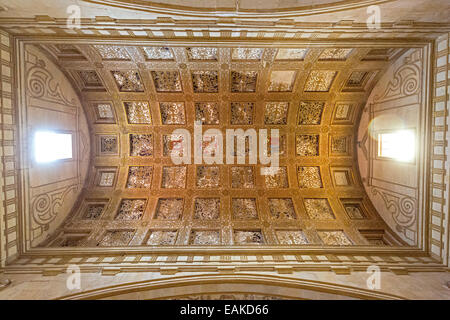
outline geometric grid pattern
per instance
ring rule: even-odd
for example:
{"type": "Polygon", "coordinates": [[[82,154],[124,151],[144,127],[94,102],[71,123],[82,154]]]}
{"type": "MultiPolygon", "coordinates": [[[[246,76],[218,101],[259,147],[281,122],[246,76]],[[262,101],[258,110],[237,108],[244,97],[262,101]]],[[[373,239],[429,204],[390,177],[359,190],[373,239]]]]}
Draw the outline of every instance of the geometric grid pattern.
{"type": "MultiPolygon", "coordinates": [[[[357,183],[345,189],[336,189],[331,178],[330,164],[333,159],[357,175],[354,158],[337,153],[330,154],[331,137],[353,136],[356,107],[362,105],[368,92],[346,92],[345,101],[353,102],[344,122],[334,126],[335,107],[343,100],[339,92],[348,78],[343,71],[362,65],[367,49],[354,48],[351,53],[352,59],[325,60],[320,62],[325,67],[321,73],[314,65],[323,49],[311,48],[292,52],[295,59],[286,60],[287,52],[279,52],[277,48],[259,48],[252,50],[236,50],[232,48],[138,47],[126,46],[125,51],[115,47],[114,52],[119,52],[121,59],[98,61],[98,57],[81,47],[90,70],[95,71],[103,81],[106,92],[83,91],[83,98],[94,106],[95,100],[112,101],[112,116],[116,116],[116,124],[96,122],[96,117],[89,119],[98,135],[117,137],[114,148],[93,155],[94,163],[118,169],[114,188],[102,189],[93,184],[82,203],[90,198],[108,199],[109,205],[104,208],[101,219],[82,220],[71,219],[71,225],[62,225],[63,232],[88,231],[86,239],[79,243],[84,246],[96,246],[106,237],[125,235],[129,246],[152,245],[324,245],[318,232],[342,230],[353,244],[369,244],[359,232],[356,223],[366,223],[363,229],[371,229],[371,223],[375,223],[378,229],[387,229],[376,213],[372,213],[373,220],[350,220],[340,199],[355,198],[362,202],[367,201],[363,190],[357,183]],[[196,119],[203,122],[203,131],[212,128],[221,130],[253,127],[279,130],[284,152],[280,156],[280,170],[272,176],[261,175],[261,163],[244,165],[230,164],[213,165],[199,164],[177,165],[172,162],[169,151],[179,146],[182,138],[170,139],[172,131],[178,128],[187,128],[193,136],[193,124],[196,119]],[[307,204],[309,200],[325,200],[326,204],[307,204]],[[135,62],[137,66],[130,69],[126,57],[135,62]],[[129,233],[104,233],[105,230],[123,232],[129,233]],[[319,79],[317,83],[310,82],[315,78],[319,79]]],[[[385,61],[371,61],[364,70],[383,69],[389,64],[385,61]]],[[[77,71],[78,65],[65,62],[64,68],[72,72],[77,71]]],[[[369,86],[377,80],[375,76],[369,86]]]]}

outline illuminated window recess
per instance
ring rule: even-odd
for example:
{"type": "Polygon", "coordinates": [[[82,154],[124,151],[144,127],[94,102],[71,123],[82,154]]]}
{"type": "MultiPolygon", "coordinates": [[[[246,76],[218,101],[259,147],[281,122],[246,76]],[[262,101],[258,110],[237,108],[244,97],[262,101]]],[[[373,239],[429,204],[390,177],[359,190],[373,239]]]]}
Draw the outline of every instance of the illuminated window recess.
{"type": "Polygon", "coordinates": [[[57,133],[48,131],[39,131],[35,133],[34,139],[34,143],[35,157],[36,162],[41,163],[52,162],[57,160],[70,159],[72,158],[72,134],[57,133]]]}
{"type": "Polygon", "coordinates": [[[416,139],[414,130],[400,130],[400,131],[378,134],[378,157],[385,158],[394,159],[401,162],[412,162],[415,157],[415,141],[416,139]]]}

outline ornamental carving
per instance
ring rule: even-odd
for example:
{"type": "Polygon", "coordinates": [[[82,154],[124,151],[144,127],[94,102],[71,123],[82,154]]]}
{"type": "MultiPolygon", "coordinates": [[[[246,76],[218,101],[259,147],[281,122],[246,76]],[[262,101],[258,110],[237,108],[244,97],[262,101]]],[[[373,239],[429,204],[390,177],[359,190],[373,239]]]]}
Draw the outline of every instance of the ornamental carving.
{"type": "Polygon", "coordinates": [[[83,215],[83,219],[90,220],[98,220],[103,212],[105,205],[103,204],[91,204],[87,206],[87,207],[84,214],[83,215]]]}
{"type": "Polygon", "coordinates": [[[188,59],[193,60],[212,60],[216,61],[217,59],[218,49],[216,48],[193,47],[192,47],[187,47],[186,50],[188,58],[188,59]]]}
{"type": "Polygon", "coordinates": [[[301,101],[298,111],[298,125],[318,125],[321,123],[321,119],[323,111],[325,104],[324,102],[305,102],[301,101]]]}
{"type": "Polygon", "coordinates": [[[328,201],[328,199],[304,199],[304,203],[306,211],[310,219],[317,220],[326,220],[335,219],[335,217],[328,201]]]}
{"type": "Polygon", "coordinates": [[[153,135],[151,134],[130,134],[130,156],[152,156],[153,154],[153,135]]]}
{"type": "Polygon", "coordinates": [[[306,92],[328,92],[337,73],[336,71],[322,70],[314,70],[310,72],[310,73],[307,79],[304,90],[306,92]]]}
{"type": "Polygon", "coordinates": [[[289,188],[287,169],[286,167],[280,167],[274,173],[265,175],[265,183],[266,187],[270,189],[275,188],[289,188]]]}
{"type": "Polygon", "coordinates": [[[180,219],[183,213],[183,199],[179,198],[161,198],[163,199],[158,199],[158,201],[155,218],[163,220],[176,220],[180,219]]]}
{"type": "Polygon", "coordinates": [[[421,70],[422,66],[420,60],[416,61],[410,61],[397,69],[394,74],[392,79],[387,85],[383,93],[374,97],[374,102],[380,103],[384,101],[390,100],[407,96],[418,94],[421,88],[421,70]]]}
{"type": "Polygon", "coordinates": [[[185,110],[184,103],[182,102],[161,102],[160,104],[161,120],[162,124],[185,124],[185,110]]]}
{"type": "Polygon", "coordinates": [[[292,199],[290,198],[270,198],[269,200],[268,198],[269,210],[272,218],[276,220],[285,220],[283,219],[291,220],[295,220],[297,217],[292,199]]]}
{"type": "Polygon", "coordinates": [[[150,188],[151,186],[153,171],[153,167],[149,166],[130,166],[129,169],[126,188],[150,188]]]}
{"type": "Polygon", "coordinates": [[[133,101],[131,102],[124,102],[124,104],[126,111],[127,116],[129,124],[150,124],[152,123],[150,109],[147,101],[133,101]]]}
{"type": "Polygon", "coordinates": [[[38,65],[33,67],[28,70],[27,79],[27,93],[31,95],[32,97],[47,100],[53,102],[60,103],[64,105],[75,107],[76,106],[75,97],[67,97],[66,93],[62,92],[62,90],[58,81],[54,79],[53,75],[45,68],[45,64],[42,60],[38,60],[38,65]]]}
{"type": "Polygon", "coordinates": [[[185,166],[164,166],[163,168],[162,179],[162,188],[185,188],[186,184],[186,171],[187,171],[185,166]]]}
{"type": "MultiPolygon", "coordinates": [[[[89,182],[87,193],[100,199],[80,199],[80,212],[62,228],[69,235],[74,230],[87,232],[88,241],[67,237],[66,244],[83,246],[102,241],[105,231],[130,232],[109,234],[103,245],[159,246],[222,245],[226,246],[255,244],[289,246],[323,244],[316,231],[340,231],[344,219],[350,235],[356,234],[360,225],[367,227],[359,212],[381,224],[382,220],[368,207],[352,208],[345,202],[336,206],[338,199],[349,198],[360,191],[357,173],[350,166],[355,156],[351,151],[354,118],[359,114],[364,93],[340,95],[352,71],[363,70],[372,71],[366,65],[353,69],[353,60],[366,55],[367,49],[357,48],[351,62],[315,62],[325,48],[262,48],[198,47],[193,43],[188,46],[121,46],[102,49],[93,45],[77,46],[87,62],[91,62],[104,84],[106,92],[87,91],[82,94],[91,109],[87,115],[92,125],[93,135],[97,139],[95,176],[89,182]],[[226,165],[201,163],[175,165],[170,158],[171,152],[186,156],[183,146],[184,136],[170,134],[176,129],[187,129],[193,135],[194,120],[200,120],[206,129],[268,129],[266,156],[272,156],[274,151],[270,144],[278,145],[280,155],[279,169],[268,172],[261,169],[264,164],[236,163],[226,165]],[[144,211],[123,208],[113,199],[146,201],[144,211]],[[330,102],[327,93],[303,93],[311,71],[317,71],[317,79],[311,80],[311,90],[334,90],[330,102]],[[275,139],[269,129],[279,129],[279,138],[275,139]],[[96,205],[98,200],[99,206],[86,211],[87,204],[96,205]],[[335,77],[337,71],[346,77],[335,77]],[[325,200],[315,204],[308,201],[325,200]]],[[[77,71],[84,69],[65,59],[62,67],[77,71]]],[[[343,59],[339,50],[320,59],[343,59]]],[[[354,245],[368,244],[362,236],[351,240],[354,245]]],[[[212,146],[217,140],[203,139],[202,147],[212,146]]],[[[244,149],[246,156],[252,151],[247,137],[244,149]]],[[[351,82],[356,83],[361,75],[354,73],[351,82]]],[[[377,67],[385,66],[384,62],[376,62],[377,67]]],[[[234,156],[238,154],[234,139],[234,156]]]]}
{"type": "Polygon", "coordinates": [[[156,92],[181,92],[182,88],[180,76],[178,71],[151,71],[151,72],[156,92]]]}
{"type": "Polygon", "coordinates": [[[262,231],[251,231],[239,230],[235,230],[234,233],[234,243],[240,245],[258,244],[263,244],[264,242],[263,236],[261,232],[262,231]]]}
{"type": "Polygon", "coordinates": [[[233,219],[240,220],[253,220],[258,219],[258,215],[257,211],[256,200],[255,198],[233,198],[232,201],[232,209],[233,219]]]}
{"type": "Polygon", "coordinates": [[[214,102],[196,102],[195,105],[195,113],[196,121],[201,121],[203,125],[212,125],[219,124],[219,104],[214,102]]]}
{"type": "Polygon", "coordinates": [[[125,246],[129,244],[129,243],[132,239],[134,235],[135,231],[107,231],[97,245],[98,246],[105,246],[109,247],[116,246],[125,246]]]}
{"type": "Polygon", "coordinates": [[[232,61],[233,60],[261,60],[264,50],[265,49],[259,48],[233,48],[231,54],[232,61]]]}
{"type": "Polygon", "coordinates": [[[342,231],[318,231],[318,234],[323,243],[323,244],[328,245],[345,246],[352,245],[352,243],[345,233],[342,231]]]}
{"type": "Polygon", "coordinates": [[[174,59],[174,57],[172,51],[169,47],[143,47],[143,51],[147,60],[170,60],[174,59]]]}
{"type": "Polygon", "coordinates": [[[195,198],[194,213],[194,219],[203,220],[218,220],[220,213],[220,198],[195,198]]]}
{"type": "Polygon", "coordinates": [[[322,188],[323,186],[319,167],[297,167],[297,172],[299,188],[322,188]]]}
{"type": "Polygon", "coordinates": [[[296,154],[299,156],[318,156],[319,154],[319,135],[297,135],[296,140],[296,154]]]}
{"type": "Polygon", "coordinates": [[[244,167],[238,166],[240,167],[233,167],[231,168],[231,172],[232,188],[242,188],[246,189],[249,188],[253,188],[255,187],[254,176],[254,172],[253,167],[247,166],[249,167],[244,167]]]}
{"type": "Polygon", "coordinates": [[[190,240],[190,244],[197,245],[216,245],[220,244],[220,232],[218,231],[206,230],[195,230],[191,232],[190,240]]]}
{"type": "Polygon", "coordinates": [[[111,45],[94,45],[94,46],[104,60],[128,60],[131,58],[130,57],[125,47],[121,46],[111,45]]]}
{"type": "Polygon", "coordinates": [[[71,194],[75,194],[78,190],[78,185],[71,185],[66,187],[55,190],[49,193],[42,194],[34,197],[31,201],[31,210],[32,216],[35,222],[40,225],[47,225],[55,219],[58,214],[60,209],[63,205],[65,198],[71,194]]]}
{"type": "Polygon", "coordinates": [[[232,102],[231,105],[231,124],[236,125],[248,125],[253,124],[253,117],[254,103],[252,102],[232,102]]]}
{"type": "Polygon", "coordinates": [[[132,70],[127,70],[125,71],[111,71],[112,74],[118,87],[119,91],[124,92],[144,92],[144,87],[141,81],[141,77],[138,71],[132,70]]]}
{"type": "Polygon", "coordinates": [[[150,232],[149,237],[147,241],[147,245],[175,245],[175,243],[177,236],[178,232],[176,231],[167,231],[155,230],[150,232]]]}
{"type": "Polygon", "coordinates": [[[396,224],[396,230],[402,233],[405,233],[407,229],[413,226],[417,219],[416,214],[416,199],[390,191],[385,190],[375,187],[373,187],[370,189],[373,195],[381,197],[386,207],[392,215],[392,217],[396,224]]]}
{"type": "Polygon", "coordinates": [[[192,71],[192,78],[193,88],[195,93],[217,93],[219,89],[218,80],[218,71],[192,71]]]}
{"type": "Polygon", "coordinates": [[[139,220],[142,218],[146,204],[146,200],[144,199],[124,199],[121,203],[117,214],[115,218],[117,220],[139,220]]]}
{"type": "Polygon", "coordinates": [[[276,232],[276,236],[280,244],[289,245],[297,245],[308,244],[308,241],[306,237],[302,231],[298,230],[277,230],[276,232]]]}
{"type": "Polygon", "coordinates": [[[215,188],[219,187],[220,179],[220,168],[217,166],[201,166],[197,167],[197,177],[196,186],[200,188],[215,188]]]}
{"type": "Polygon", "coordinates": [[[258,72],[256,71],[231,71],[231,92],[255,92],[256,90],[256,84],[258,72]]]}
{"type": "Polygon", "coordinates": [[[285,125],[287,124],[287,120],[289,103],[287,102],[268,102],[265,106],[265,121],[264,119],[265,124],[272,125],[285,125]]]}

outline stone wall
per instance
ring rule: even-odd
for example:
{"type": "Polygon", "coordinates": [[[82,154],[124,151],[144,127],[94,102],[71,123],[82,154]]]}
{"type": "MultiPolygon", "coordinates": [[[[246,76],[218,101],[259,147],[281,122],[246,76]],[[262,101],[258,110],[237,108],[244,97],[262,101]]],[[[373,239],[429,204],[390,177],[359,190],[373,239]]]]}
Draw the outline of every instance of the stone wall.
{"type": "Polygon", "coordinates": [[[19,204],[17,190],[17,168],[16,164],[17,148],[16,115],[13,102],[14,94],[13,89],[14,85],[13,78],[14,67],[13,62],[13,55],[10,35],[2,30],[0,30],[0,93],[1,97],[0,104],[0,169],[1,173],[0,180],[1,196],[0,215],[0,267],[4,266],[5,262],[16,257],[18,250],[18,218],[19,204]]]}

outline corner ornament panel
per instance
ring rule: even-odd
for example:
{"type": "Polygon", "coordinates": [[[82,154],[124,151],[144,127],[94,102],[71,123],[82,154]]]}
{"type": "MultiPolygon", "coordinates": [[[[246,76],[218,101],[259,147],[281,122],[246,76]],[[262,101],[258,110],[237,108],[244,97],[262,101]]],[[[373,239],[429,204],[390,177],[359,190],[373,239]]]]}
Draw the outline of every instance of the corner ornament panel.
{"type": "Polygon", "coordinates": [[[45,62],[41,60],[38,60],[37,65],[33,67],[28,71],[27,84],[28,93],[33,97],[57,103],[61,103],[65,105],[75,107],[76,103],[74,98],[70,99],[65,97],[58,82],[55,81],[55,80],[49,71],[45,69],[45,62]]]}
{"type": "Polygon", "coordinates": [[[35,197],[32,201],[32,215],[35,221],[40,225],[46,225],[55,219],[58,213],[59,209],[63,204],[65,197],[71,192],[77,193],[78,189],[77,185],[73,185],[48,193],[39,195],[35,197]]]}
{"type": "MultiPolygon", "coordinates": [[[[414,62],[411,57],[405,58],[405,65],[396,70],[392,80],[387,85],[385,90],[381,96],[375,96],[374,103],[381,103],[387,101],[396,99],[408,96],[418,94],[421,88],[420,83],[420,77],[421,73],[420,69],[422,66],[420,62],[421,56],[415,57],[414,62]]],[[[417,51],[416,55],[420,55],[420,51],[417,51]]]]}

